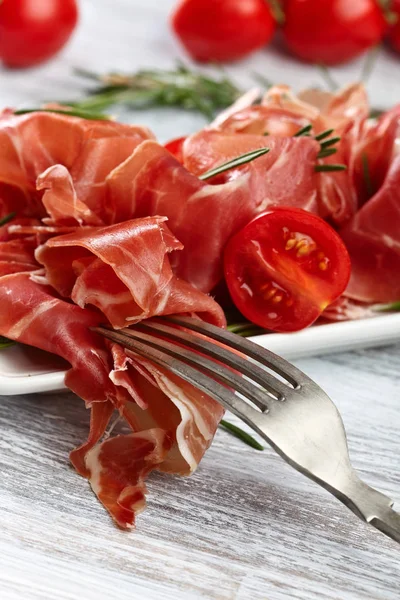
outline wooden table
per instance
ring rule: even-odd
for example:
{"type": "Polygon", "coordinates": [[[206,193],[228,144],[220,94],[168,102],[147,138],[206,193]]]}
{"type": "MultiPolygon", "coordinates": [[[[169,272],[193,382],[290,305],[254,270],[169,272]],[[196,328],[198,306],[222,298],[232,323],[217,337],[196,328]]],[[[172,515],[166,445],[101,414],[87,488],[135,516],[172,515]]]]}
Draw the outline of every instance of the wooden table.
{"type": "MultiPolygon", "coordinates": [[[[376,531],[362,523],[331,496],[289,468],[272,450],[254,451],[221,430],[195,475],[187,479],[155,475],[150,478],[148,510],[139,518],[137,532],[128,533],[117,530],[84,481],[68,466],[68,451],[83,440],[87,434],[88,416],[81,401],[69,394],[0,398],[0,597],[6,600],[189,600],[198,598],[225,600],[397,600],[400,596],[400,547],[376,531]]],[[[82,85],[69,73],[75,65],[101,70],[116,68],[128,70],[143,66],[170,66],[179,49],[164,24],[172,1],[88,0],[82,3],[82,25],[70,46],[57,60],[27,73],[0,71],[0,105],[36,106],[44,99],[76,97],[82,85]]],[[[345,420],[353,463],[366,481],[400,501],[400,346],[301,360],[297,364],[318,381],[335,400],[345,420]]],[[[317,72],[269,49],[230,69],[231,74],[248,86],[252,69],[264,73],[271,79],[293,83],[296,87],[320,81],[317,72]]],[[[162,139],[194,130],[204,123],[203,118],[184,113],[148,111],[137,115],[122,113],[122,118],[148,123],[162,139]]],[[[381,57],[370,84],[374,105],[387,106],[400,97],[400,78],[395,79],[400,63],[387,53],[381,57]]],[[[343,83],[357,76],[361,62],[333,72],[343,83]]]]}

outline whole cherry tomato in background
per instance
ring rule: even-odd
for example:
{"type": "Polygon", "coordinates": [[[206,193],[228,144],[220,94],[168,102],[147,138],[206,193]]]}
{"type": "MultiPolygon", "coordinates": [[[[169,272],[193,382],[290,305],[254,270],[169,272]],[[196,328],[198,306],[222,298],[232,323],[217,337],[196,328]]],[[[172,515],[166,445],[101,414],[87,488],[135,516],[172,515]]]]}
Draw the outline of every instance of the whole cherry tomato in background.
{"type": "Polygon", "coordinates": [[[231,61],[239,59],[267,44],[273,36],[276,24],[267,0],[181,0],[172,17],[172,25],[176,34],[190,55],[196,60],[204,62],[217,61],[231,61]]]}
{"type": "Polygon", "coordinates": [[[282,332],[299,330],[313,323],[321,314],[325,308],[341,295],[347,286],[351,269],[349,256],[345,246],[337,233],[322,219],[301,209],[293,208],[274,208],[257,217],[229,240],[224,256],[224,270],[226,283],[235,305],[247,319],[264,328],[282,332]]]}
{"type": "Polygon", "coordinates": [[[287,46],[293,54],[305,61],[330,65],[342,63],[352,59],[381,41],[387,29],[387,23],[378,0],[287,0],[284,4],[285,18],[283,33],[287,46]]]}
{"type": "Polygon", "coordinates": [[[27,67],[44,61],[50,58],[64,46],[70,37],[76,25],[78,16],[77,6],[75,0],[3,0],[0,4],[0,58],[5,65],[12,67],[27,67]]]}
{"type": "Polygon", "coordinates": [[[388,33],[388,40],[391,47],[396,51],[400,53],[400,0],[392,0],[390,7],[390,12],[395,21],[389,28],[388,33]]]}

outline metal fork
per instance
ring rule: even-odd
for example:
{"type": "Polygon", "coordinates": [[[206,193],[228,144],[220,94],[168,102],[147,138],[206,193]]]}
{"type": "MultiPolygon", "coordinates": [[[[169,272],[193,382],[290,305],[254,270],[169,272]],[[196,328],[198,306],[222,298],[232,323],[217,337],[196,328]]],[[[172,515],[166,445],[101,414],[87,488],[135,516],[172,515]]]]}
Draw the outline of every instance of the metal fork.
{"type": "Polygon", "coordinates": [[[214,326],[189,317],[165,317],[157,320],[148,320],[128,329],[116,330],[106,327],[95,327],[94,331],[163,367],[202,390],[240,418],[263,438],[293,467],[329,491],[360,518],[400,543],[400,514],[392,510],[393,500],[367,485],[357,475],[350,462],[344,425],[337,408],[325,392],[312,380],[300,370],[282,358],[246,339],[214,326]]]}

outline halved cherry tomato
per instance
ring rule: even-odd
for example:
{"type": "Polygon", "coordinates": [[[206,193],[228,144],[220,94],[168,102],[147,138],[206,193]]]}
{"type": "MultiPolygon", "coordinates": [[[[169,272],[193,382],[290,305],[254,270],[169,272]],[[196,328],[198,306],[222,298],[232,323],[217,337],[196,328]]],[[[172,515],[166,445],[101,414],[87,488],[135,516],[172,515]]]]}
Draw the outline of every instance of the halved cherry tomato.
{"type": "Polygon", "coordinates": [[[282,332],[299,330],[310,325],[317,319],[324,309],[341,295],[347,286],[350,275],[350,259],[344,244],[336,232],[320,218],[301,209],[293,208],[274,208],[257,217],[247,225],[230,240],[225,250],[224,261],[225,278],[232,298],[236,306],[247,319],[264,328],[282,332]]]}
{"type": "Polygon", "coordinates": [[[25,67],[37,64],[50,58],[60,50],[67,42],[77,22],[78,12],[75,0],[3,0],[0,4],[0,59],[7,65],[13,67],[25,67]]]}
{"type": "Polygon", "coordinates": [[[176,34],[190,55],[196,60],[204,62],[237,60],[243,57],[268,43],[273,35],[276,24],[267,0],[181,0],[172,16],[172,26],[176,34]]]}
{"type": "Polygon", "coordinates": [[[184,137],[175,138],[166,143],[164,147],[181,163],[183,163],[183,153],[182,148],[187,136],[182,136],[184,137]]]}
{"type": "Polygon", "coordinates": [[[387,23],[378,0],[286,0],[284,5],[285,11],[285,24],[283,28],[283,32],[288,48],[297,56],[305,61],[330,65],[338,64],[350,60],[375,45],[381,41],[387,28],[387,23]]]}

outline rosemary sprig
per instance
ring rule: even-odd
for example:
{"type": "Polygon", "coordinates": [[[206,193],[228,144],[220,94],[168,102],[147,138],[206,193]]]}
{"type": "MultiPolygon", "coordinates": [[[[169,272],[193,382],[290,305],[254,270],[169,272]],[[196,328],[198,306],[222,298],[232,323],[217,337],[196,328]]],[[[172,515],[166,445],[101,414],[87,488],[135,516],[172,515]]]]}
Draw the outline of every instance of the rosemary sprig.
{"type": "Polygon", "coordinates": [[[315,140],[320,141],[321,141],[330,136],[334,131],[334,129],[328,129],[315,136],[315,140]]]}
{"type": "Polygon", "coordinates": [[[369,167],[369,163],[367,154],[364,151],[361,156],[363,175],[365,185],[367,192],[371,198],[374,192],[373,187],[370,170],[369,167]]]}
{"type": "Polygon", "coordinates": [[[269,152],[269,148],[262,148],[255,150],[251,151],[239,156],[216,167],[200,175],[198,179],[205,180],[220,174],[232,168],[240,166],[250,162],[259,157],[269,152]]]}
{"type": "Polygon", "coordinates": [[[94,89],[90,90],[88,98],[75,102],[65,102],[76,109],[88,111],[102,110],[117,104],[123,104],[132,108],[139,109],[153,106],[176,107],[199,111],[210,119],[218,109],[227,107],[235,101],[242,93],[238,87],[224,75],[218,78],[214,78],[198,72],[192,71],[182,65],[173,70],[141,70],[132,74],[126,74],[113,73],[101,75],[82,70],[76,70],[77,74],[99,84],[94,89]]]}
{"type": "Polygon", "coordinates": [[[322,77],[326,83],[328,87],[329,90],[333,92],[337,90],[340,86],[339,85],[336,81],[331,74],[331,73],[327,66],[323,63],[317,63],[316,67],[317,66],[319,70],[322,77]]]}
{"type": "Polygon", "coordinates": [[[336,153],[338,149],[334,148],[326,148],[328,149],[323,149],[318,153],[317,158],[320,159],[328,157],[336,153]]]}
{"type": "Polygon", "coordinates": [[[361,82],[366,84],[372,73],[376,64],[379,55],[382,49],[382,44],[378,44],[372,48],[367,54],[362,69],[361,78],[361,82]]]}
{"type": "Polygon", "coordinates": [[[227,330],[238,335],[242,337],[249,337],[265,333],[263,329],[256,325],[248,321],[244,322],[241,322],[229,324],[227,327],[227,330]]]}
{"type": "Polygon", "coordinates": [[[0,227],[5,225],[11,221],[16,215],[16,213],[14,212],[12,212],[0,219],[0,227]]]}
{"type": "Polygon", "coordinates": [[[372,310],[375,312],[396,312],[400,311],[400,300],[395,302],[386,304],[377,304],[372,306],[372,310]]]}
{"type": "Polygon", "coordinates": [[[110,115],[105,114],[77,108],[71,110],[67,108],[65,109],[37,108],[30,109],[21,109],[14,111],[14,115],[22,115],[37,112],[45,112],[77,117],[89,120],[109,120],[111,119],[110,115]]]}
{"type": "Polygon", "coordinates": [[[325,149],[329,147],[338,143],[341,139],[341,137],[337,136],[321,142],[321,149],[325,149]]]}
{"type": "Polygon", "coordinates": [[[260,451],[264,451],[264,447],[254,438],[246,432],[240,428],[235,425],[224,420],[220,420],[220,426],[227,430],[233,435],[251,447],[260,451]]]}
{"type": "Polygon", "coordinates": [[[297,137],[306,136],[311,131],[312,127],[312,125],[310,124],[308,125],[307,125],[302,128],[293,135],[293,137],[297,137]]]}
{"type": "Polygon", "coordinates": [[[0,350],[11,346],[15,344],[16,342],[12,340],[9,340],[9,339],[2,336],[0,336],[0,350]]]}
{"type": "Polygon", "coordinates": [[[319,165],[315,165],[314,170],[317,172],[328,172],[343,171],[347,170],[347,169],[346,165],[342,164],[323,164],[319,165]]]}

